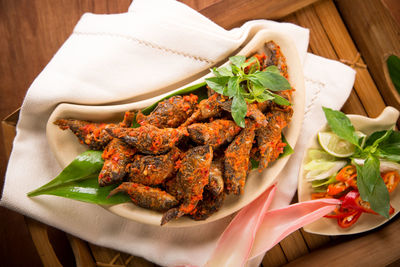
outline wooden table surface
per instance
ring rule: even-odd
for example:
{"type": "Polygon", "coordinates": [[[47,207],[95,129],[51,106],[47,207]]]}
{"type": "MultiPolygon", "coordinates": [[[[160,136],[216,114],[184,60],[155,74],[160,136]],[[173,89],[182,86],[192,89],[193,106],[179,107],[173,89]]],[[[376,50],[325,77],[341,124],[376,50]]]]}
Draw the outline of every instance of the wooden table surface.
{"type": "MultiPolygon", "coordinates": [[[[342,110],[347,113],[355,113],[376,117],[387,104],[399,108],[399,94],[393,94],[393,87],[385,75],[384,60],[390,53],[400,55],[400,33],[399,26],[384,6],[380,0],[320,0],[271,0],[267,1],[257,0],[252,1],[238,0],[181,0],[227,29],[238,26],[249,19],[267,18],[291,22],[311,29],[309,51],[328,58],[345,61],[357,70],[357,76],[353,91],[342,110]]],[[[74,26],[84,12],[103,13],[125,13],[132,0],[73,0],[67,1],[45,0],[0,0],[0,87],[1,96],[0,117],[3,118],[21,105],[27,89],[62,44],[71,33],[74,26]]],[[[295,266],[308,265],[339,265],[345,263],[351,266],[363,264],[370,266],[400,265],[400,221],[397,217],[393,222],[371,233],[342,238],[324,237],[297,231],[288,237],[270,251],[263,260],[263,266],[276,266],[287,264],[295,266]]],[[[0,234],[2,241],[0,247],[0,255],[3,266],[42,266],[41,260],[35,249],[23,216],[0,207],[0,234]]],[[[56,254],[64,266],[74,266],[73,253],[65,236],[58,231],[49,229],[50,239],[57,243],[56,254]]],[[[4,176],[7,158],[3,151],[0,151],[0,177],[4,176]]],[[[152,266],[144,262],[136,266],[152,266]]],[[[391,14],[398,14],[399,6],[391,14]]]]}

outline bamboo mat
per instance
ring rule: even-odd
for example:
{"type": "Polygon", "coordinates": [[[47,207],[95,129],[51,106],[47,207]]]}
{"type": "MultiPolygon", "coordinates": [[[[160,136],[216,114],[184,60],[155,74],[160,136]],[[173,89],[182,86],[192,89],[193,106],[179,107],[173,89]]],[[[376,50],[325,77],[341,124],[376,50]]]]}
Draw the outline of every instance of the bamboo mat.
{"type": "MultiPolygon", "coordinates": [[[[310,52],[331,59],[340,60],[354,68],[357,72],[354,89],[342,110],[346,113],[366,115],[373,117],[379,115],[386,105],[363,59],[345,25],[337,8],[332,0],[324,0],[320,1],[312,0],[291,1],[287,0],[282,1],[272,0],[268,3],[280,3],[272,13],[269,5],[259,6],[262,1],[247,2],[243,0],[208,0],[204,1],[182,0],[188,4],[226,28],[237,26],[246,20],[258,18],[274,18],[286,16],[282,21],[291,22],[310,29],[310,52]],[[243,12],[240,18],[233,21],[228,18],[237,14],[237,10],[245,7],[248,12],[243,12]],[[226,12],[225,16],[217,15],[224,7],[226,12]],[[292,7],[284,9],[285,4],[292,7]],[[296,2],[296,6],[288,4],[296,2]]],[[[356,236],[355,243],[350,243],[349,238],[321,236],[307,233],[301,229],[293,233],[267,252],[262,262],[263,267],[281,266],[287,264],[295,266],[309,265],[315,259],[323,257],[329,264],[329,259],[335,259],[334,254],[343,247],[357,247],[365,254],[357,253],[358,257],[362,257],[369,253],[369,250],[362,250],[361,245],[368,247],[366,243],[373,242],[378,243],[383,247],[376,250],[377,255],[385,255],[384,244],[385,240],[375,233],[356,236]]],[[[103,266],[107,267],[126,266],[158,266],[143,259],[113,250],[93,245],[68,235],[78,266],[103,266]]],[[[42,260],[46,266],[61,266],[51,248],[46,232],[46,226],[27,218],[27,223],[42,260]]],[[[386,261],[379,261],[383,265],[399,263],[400,253],[400,246],[393,245],[390,256],[382,256],[386,261]]],[[[394,222],[380,230],[378,234],[385,235],[400,224],[398,217],[394,222]]],[[[343,256],[341,262],[330,261],[331,265],[342,265],[351,261],[351,255],[343,256]]],[[[385,237],[387,242],[400,243],[394,238],[385,237]]],[[[12,131],[12,125],[3,125],[3,130],[12,131]]],[[[399,230],[394,230],[400,236],[399,230]]],[[[323,261],[313,262],[317,264],[323,261]]]]}

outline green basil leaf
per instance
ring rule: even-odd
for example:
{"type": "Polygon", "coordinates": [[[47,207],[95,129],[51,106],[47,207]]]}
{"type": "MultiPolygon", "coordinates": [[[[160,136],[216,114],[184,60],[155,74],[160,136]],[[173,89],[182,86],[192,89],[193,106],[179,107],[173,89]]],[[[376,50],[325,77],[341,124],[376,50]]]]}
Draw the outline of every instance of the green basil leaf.
{"type": "Polygon", "coordinates": [[[225,75],[221,75],[216,67],[213,67],[211,70],[211,71],[216,77],[220,77],[225,75]]]}
{"type": "Polygon", "coordinates": [[[270,65],[272,66],[268,66],[265,70],[267,72],[271,72],[275,73],[280,74],[280,71],[278,67],[274,65],[270,65]]]}
{"type": "Polygon", "coordinates": [[[281,75],[277,73],[263,71],[265,72],[256,72],[250,75],[248,75],[252,82],[255,78],[265,87],[272,91],[279,91],[291,89],[291,86],[287,79],[281,75]]]}
{"type": "Polygon", "coordinates": [[[285,98],[273,93],[269,93],[274,97],[273,101],[278,104],[280,105],[289,106],[292,104],[286,99],[285,98]]]}
{"type": "Polygon", "coordinates": [[[263,102],[271,100],[274,100],[275,99],[273,95],[272,97],[272,95],[265,92],[260,95],[256,96],[256,101],[260,103],[263,102]]]}
{"type": "Polygon", "coordinates": [[[383,158],[388,160],[391,161],[400,162],[400,143],[395,143],[391,144],[387,144],[380,146],[379,147],[376,152],[376,154],[379,158],[383,158]]]}
{"type": "Polygon", "coordinates": [[[377,142],[379,144],[378,148],[379,147],[387,145],[400,143],[400,132],[396,131],[394,131],[390,129],[391,130],[375,132],[366,140],[366,144],[371,145],[372,145],[377,142]],[[376,141],[380,139],[382,140],[379,142],[376,141]],[[390,134],[387,133],[389,132],[390,134]]]}
{"type": "Polygon", "coordinates": [[[393,161],[400,162],[400,140],[395,140],[395,138],[391,138],[394,134],[399,132],[393,132],[391,136],[387,139],[385,143],[381,144],[378,148],[376,153],[378,157],[393,161]]]}
{"type": "Polygon", "coordinates": [[[323,107],[323,110],[325,114],[325,116],[332,131],[340,137],[353,144],[357,147],[359,147],[358,137],[355,133],[355,131],[354,127],[351,122],[345,114],[339,111],[333,110],[329,108],[323,107]]]}
{"type": "Polygon", "coordinates": [[[387,64],[389,75],[396,90],[400,93],[400,58],[394,55],[390,55],[387,60],[387,64]]]}
{"type": "Polygon", "coordinates": [[[244,119],[247,112],[247,106],[246,102],[244,98],[241,94],[237,94],[239,95],[234,96],[231,107],[231,113],[233,118],[237,125],[238,125],[243,128],[245,127],[245,121],[244,119]]]}
{"type": "Polygon", "coordinates": [[[236,77],[230,77],[229,81],[228,82],[227,90],[224,93],[224,95],[231,97],[238,94],[239,92],[239,77],[235,76],[236,77]]]}
{"type": "Polygon", "coordinates": [[[363,166],[356,164],[357,174],[357,185],[362,199],[369,202],[372,209],[376,212],[388,218],[389,214],[390,204],[389,193],[383,180],[380,174],[379,168],[380,163],[378,158],[371,155],[369,155],[365,161],[363,166]]]}
{"type": "Polygon", "coordinates": [[[396,132],[392,130],[388,130],[386,131],[382,131],[374,132],[366,141],[366,147],[364,150],[370,153],[372,153],[380,158],[386,159],[391,161],[400,162],[400,132],[396,132]]]}
{"type": "Polygon", "coordinates": [[[376,139],[372,145],[372,146],[376,148],[381,143],[385,141],[390,137],[393,132],[393,130],[391,129],[389,130],[387,130],[384,135],[383,135],[377,139],[376,139]]]}
{"type": "Polygon", "coordinates": [[[206,81],[207,85],[213,90],[220,94],[223,94],[223,91],[227,84],[227,81],[228,83],[230,77],[228,76],[223,76],[219,77],[215,77],[207,78],[206,81]]]}
{"type": "Polygon", "coordinates": [[[239,68],[241,68],[243,64],[246,60],[246,57],[244,56],[232,56],[234,57],[229,57],[229,59],[232,63],[233,64],[239,68]]]}
{"type": "Polygon", "coordinates": [[[254,57],[249,58],[246,62],[244,62],[241,66],[243,69],[249,66],[250,65],[255,63],[256,65],[258,61],[258,59],[257,58],[253,56],[254,57]]]}
{"type": "Polygon", "coordinates": [[[242,74],[242,72],[240,68],[234,65],[231,65],[231,67],[233,75],[237,75],[242,74]]]}
{"type": "Polygon", "coordinates": [[[231,76],[229,77],[233,76],[231,65],[226,65],[228,66],[224,66],[217,69],[217,70],[221,77],[222,76],[231,76]]]}
{"type": "Polygon", "coordinates": [[[256,97],[264,93],[265,89],[265,87],[261,84],[257,82],[256,83],[250,82],[250,84],[251,90],[254,96],[256,97]]]}
{"type": "Polygon", "coordinates": [[[77,156],[58,176],[48,183],[37,189],[28,193],[28,196],[36,196],[44,193],[48,190],[50,190],[63,184],[75,181],[87,179],[91,177],[91,175],[99,173],[103,166],[104,162],[101,156],[103,152],[97,151],[93,151],[89,150],[77,156]]]}
{"type": "Polygon", "coordinates": [[[365,143],[365,147],[372,146],[374,142],[383,136],[384,136],[387,131],[385,130],[381,131],[378,131],[373,133],[369,136],[367,138],[365,143]]]}

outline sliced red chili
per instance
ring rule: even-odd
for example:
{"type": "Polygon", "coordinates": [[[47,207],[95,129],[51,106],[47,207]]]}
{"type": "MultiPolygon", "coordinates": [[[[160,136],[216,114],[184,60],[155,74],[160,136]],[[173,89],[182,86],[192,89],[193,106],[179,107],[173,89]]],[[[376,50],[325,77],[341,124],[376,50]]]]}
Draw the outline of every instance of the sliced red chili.
{"type": "Polygon", "coordinates": [[[375,214],[377,214],[376,212],[371,209],[370,204],[370,203],[361,199],[361,196],[358,196],[355,201],[356,204],[358,208],[364,212],[375,214]]]}
{"type": "Polygon", "coordinates": [[[338,225],[343,228],[347,228],[351,226],[358,220],[362,213],[362,211],[355,210],[355,211],[348,215],[344,217],[341,217],[337,218],[338,225]]]}
{"type": "Polygon", "coordinates": [[[357,181],[356,183],[357,177],[356,168],[352,165],[348,165],[340,170],[340,171],[335,178],[337,178],[335,179],[344,183],[348,186],[357,189],[357,181]]]}
{"type": "Polygon", "coordinates": [[[389,215],[392,215],[395,211],[395,210],[390,204],[389,215]]]}
{"type": "Polygon", "coordinates": [[[353,213],[355,211],[353,210],[347,210],[340,207],[341,208],[337,208],[332,212],[324,216],[324,217],[329,218],[342,218],[347,216],[353,213]]]}
{"type": "Polygon", "coordinates": [[[355,190],[352,190],[345,195],[342,201],[341,207],[345,209],[358,210],[363,210],[357,203],[357,199],[360,198],[361,200],[359,192],[355,190]]]}
{"type": "Polygon", "coordinates": [[[390,171],[388,172],[383,174],[382,177],[389,192],[390,193],[394,191],[394,190],[397,186],[400,180],[400,177],[398,172],[396,171],[390,171]]]}
{"type": "Polygon", "coordinates": [[[339,194],[345,191],[347,188],[346,184],[342,182],[337,182],[339,183],[329,184],[327,191],[327,195],[334,196],[339,194]]]}
{"type": "Polygon", "coordinates": [[[336,176],[336,180],[340,181],[345,182],[353,177],[354,174],[356,174],[356,170],[355,166],[351,165],[348,165],[341,169],[337,175],[336,176]]]}

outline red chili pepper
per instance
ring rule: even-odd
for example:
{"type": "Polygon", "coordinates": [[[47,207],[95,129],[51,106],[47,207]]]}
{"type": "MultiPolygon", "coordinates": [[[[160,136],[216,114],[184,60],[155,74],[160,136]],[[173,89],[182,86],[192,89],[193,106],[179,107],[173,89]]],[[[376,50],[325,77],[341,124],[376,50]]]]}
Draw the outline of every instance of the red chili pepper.
{"type": "Polygon", "coordinates": [[[400,177],[398,172],[396,171],[389,171],[391,172],[384,173],[382,177],[389,192],[390,193],[394,191],[394,190],[397,186],[400,180],[400,177]]]}
{"type": "Polygon", "coordinates": [[[363,212],[359,210],[355,210],[348,215],[344,217],[338,217],[337,220],[339,226],[343,228],[347,228],[351,226],[358,220],[362,213],[363,212]]]}
{"type": "Polygon", "coordinates": [[[339,183],[329,184],[327,191],[327,195],[334,196],[339,194],[345,191],[348,187],[345,183],[341,182],[337,182],[339,183]]]}
{"type": "Polygon", "coordinates": [[[361,199],[358,191],[352,190],[345,195],[342,202],[341,207],[345,209],[358,210],[364,211],[363,210],[363,208],[359,206],[356,200],[359,198],[361,199]]]}
{"type": "Polygon", "coordinates": [[[356,178],[357,178],[356,168],[352,165],[348,165],[340,170],[340,171],[335,178],[336,178],[336,180],[343,182],[348,186],[350,186],[354,188],[357,188],[356,178]]]}
{"type": "Polygon", "coordinates": [[[340,208],[336,208],[333,212],[324,216],[324,217],[329,218],[342,218],[347,216],[353,213],[354,211],[355,210],[351,210],[343,209],[341,206],[340,208]]]}
{"type": "Polygon", "coordinates": [[[358,209],[363,210],[361,211],[374,214],[378,214],[376,212],[371,209],[370,204],[370,203],[361,199],[361,196],[358,196],[355,201],[356,205],[357,205],[358,209]]]}
{"type": "Polygon", "coordinates": [[[341,169],[337,175],[336,176],[336,180],[340,181],[345,182],[351,178],[355,173],[356,175],[356,168],[352,165],[348,165],[341,169]]]}

